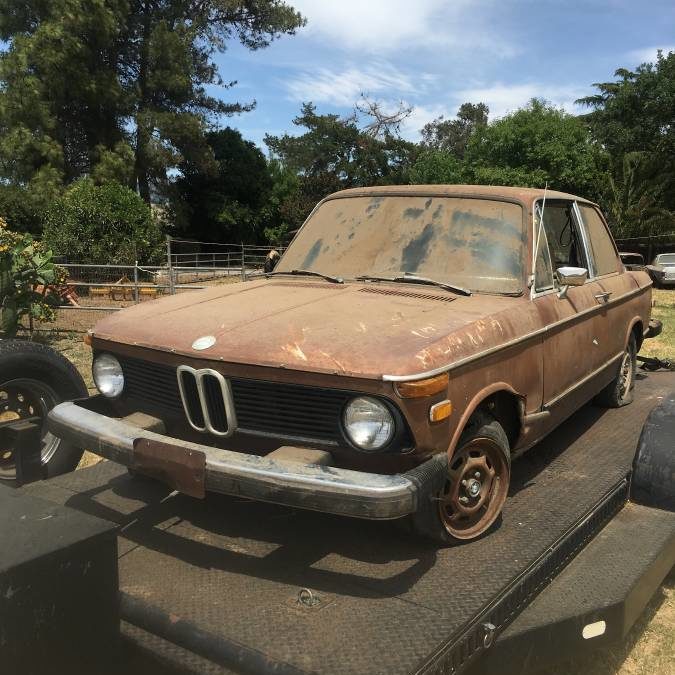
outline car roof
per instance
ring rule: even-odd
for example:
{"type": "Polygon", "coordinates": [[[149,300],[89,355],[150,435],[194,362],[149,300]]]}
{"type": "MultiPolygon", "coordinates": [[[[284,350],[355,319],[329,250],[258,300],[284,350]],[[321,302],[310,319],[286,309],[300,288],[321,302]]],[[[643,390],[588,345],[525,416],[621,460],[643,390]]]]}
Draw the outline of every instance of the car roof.
{"type": "Polygon", "coordinates": [[[520,202],[527,205],[531,204],[535,199],[542,199],[545,194],[547,199],[564,199],[593,204],[590,200],[567,193],[540,188],[476,185],[449,185],[401,185],[354,188],[340,191],[330,195],[325,199],[331,199],[347,197],[406,196],[443,196],[497,199],[520,202]]]}

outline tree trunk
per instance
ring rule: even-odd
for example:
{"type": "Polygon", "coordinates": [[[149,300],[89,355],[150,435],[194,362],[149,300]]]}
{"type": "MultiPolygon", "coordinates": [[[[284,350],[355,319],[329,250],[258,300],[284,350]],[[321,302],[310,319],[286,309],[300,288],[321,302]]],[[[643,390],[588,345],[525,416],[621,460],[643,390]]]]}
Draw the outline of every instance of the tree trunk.
{"type": "Polygon", "coordinates": [[[149,44],[151,33],[151,9],[149,3],[145,3],[143,9],[143,29],[139,55],[139,74],[138,83],[139,99],[135,118],[136,128],[135,166],[137,188],[141,197],[146,203],[150,204],[150,190],[148,154],[151,137],[151,130],[148,125],[146,113],[150,105],[150,98],[148,90],[148,78],[149,44]]]}

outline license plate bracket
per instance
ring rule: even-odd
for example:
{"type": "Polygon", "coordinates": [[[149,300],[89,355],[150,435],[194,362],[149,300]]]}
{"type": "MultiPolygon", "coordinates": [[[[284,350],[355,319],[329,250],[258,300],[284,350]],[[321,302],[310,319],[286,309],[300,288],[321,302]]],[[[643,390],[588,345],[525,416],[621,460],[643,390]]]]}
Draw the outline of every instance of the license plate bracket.
{"type": "Polygon", "coordinates": [[[130,467],[139,473],[153,477],[161,481],[176,490],[190,496],[203,499],[205,495],[205,453],[200,451],[150,439],[140,438],[134,440],[134,450],[130,467]]]}

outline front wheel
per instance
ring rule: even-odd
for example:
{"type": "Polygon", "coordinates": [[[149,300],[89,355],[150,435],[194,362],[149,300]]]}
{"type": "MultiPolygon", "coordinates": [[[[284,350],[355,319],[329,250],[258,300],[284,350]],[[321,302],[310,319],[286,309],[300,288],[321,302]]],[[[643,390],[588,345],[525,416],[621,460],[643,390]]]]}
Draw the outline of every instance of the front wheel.
{"type": "Polygon", "coordinates": [[[448,463],[447,473],[428,499],[423,499],[419,509],[412,517],[412,527],[415,532],[439,542],[452,544],[475,539],[487,531],[499,517],[508,493],[510,478],[510,451],[508,439],[502,425],[486,413],[478,412],[460,438],[457,448],[448,463]]]}

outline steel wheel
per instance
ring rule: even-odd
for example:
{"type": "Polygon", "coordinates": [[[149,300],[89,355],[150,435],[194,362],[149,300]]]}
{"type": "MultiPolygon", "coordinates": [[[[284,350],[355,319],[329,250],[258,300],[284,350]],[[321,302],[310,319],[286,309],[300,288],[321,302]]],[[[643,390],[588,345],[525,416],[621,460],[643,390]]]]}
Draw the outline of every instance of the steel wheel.
{"type": "MultiPolygon", "coordinates": [[[[57,438],[47,431],[46,424],[48,411],[60,400],[55,391],[43,382],[28,378],[12,379],[0,384],[0,422],[38,417],[42,428],[42,441],[41,460],[44,465],[50,460],[58,448],[59,442],[57,438]]],[[[5,444],[0,446],[0,479],[11,480],[15,478],[16,474],[14,456],[15,448],[5,444]]]]}
{"type": "Polygon", "coordinates": [[[625,400],[627,394],[631,391],[633,384],[634,370],[635,372],[634,361],[634,355],[629,347],[624,354],[621,364],[619,375],[619,396],[621,400],[625,400]]]}
{"type": "Polygon", "coordinates": [[[472,539],[488,529],[498,516],[506,499],[508,490],[510,469],[503,450],[495,440],[485,437],[477,437],[470,440],[452,456],[448,478],[439,497],[439,508],[441,521],[450,536],[456,539],[472,539]]]}

